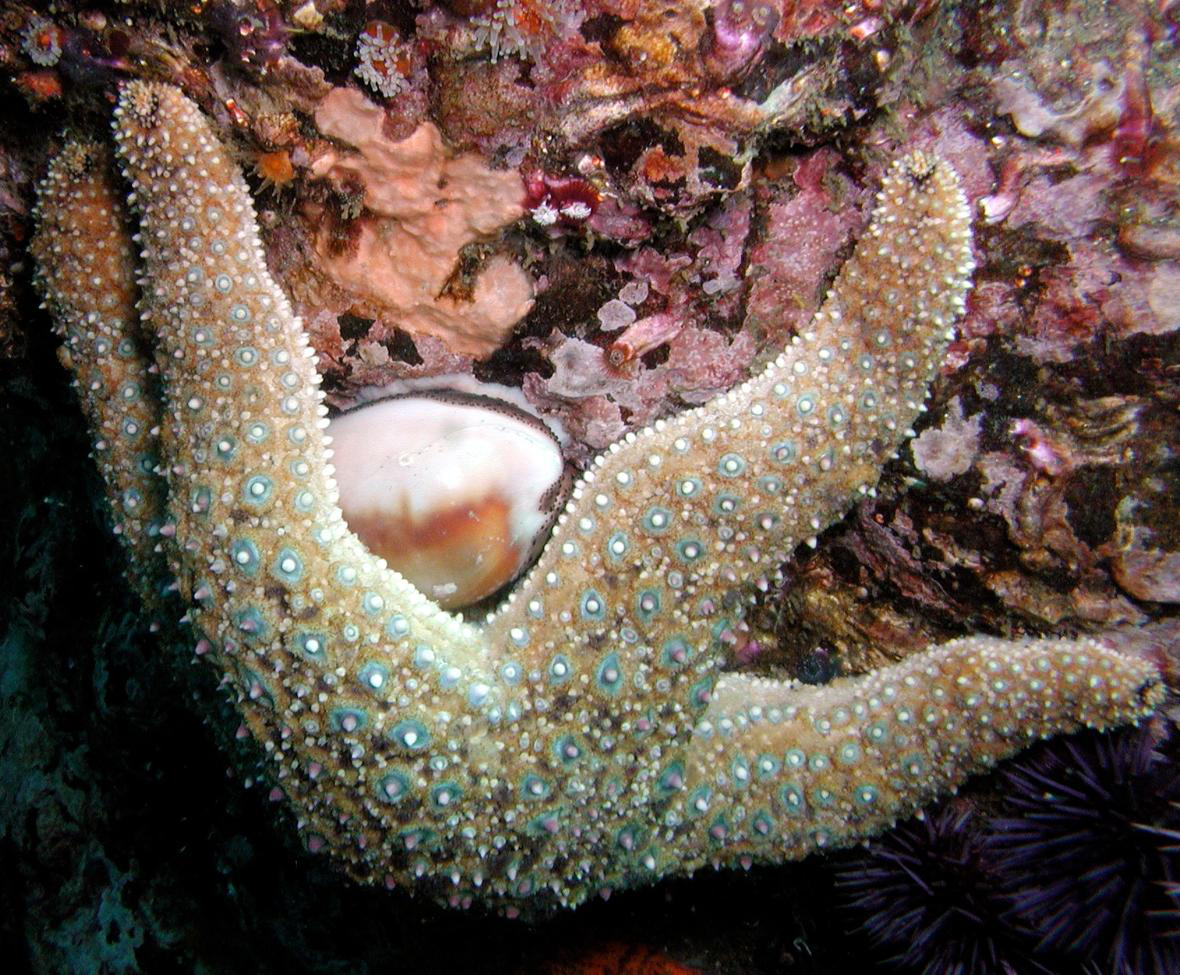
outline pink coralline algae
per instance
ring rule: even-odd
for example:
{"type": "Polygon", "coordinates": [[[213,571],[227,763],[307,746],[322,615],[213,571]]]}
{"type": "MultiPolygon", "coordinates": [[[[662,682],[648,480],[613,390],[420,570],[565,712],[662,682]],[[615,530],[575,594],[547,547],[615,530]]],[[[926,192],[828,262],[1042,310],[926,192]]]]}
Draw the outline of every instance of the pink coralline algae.
{"type": "Polygon", "coordinates": [[[718,78],[732,81],[747,71],[763,52],[779,21],[779,12],[774,4],[741,0],[724,0],[712,6],[711,31],[705,57],[708,70],[718,78]]]}
{"type": "Polygon", "coordinates": [[[751,324],[773,334],[803,325],[818,305],[820,295],[815,285],[839,249],[850,237],[859,221],[852,203],[856,202],[855,190],[845,178],[831,171],[835,156],[825,148],[797,163],[791,182],[781,186],[768,186],[763,191],[767,197],[764,207],[766,231],[750,253],[751,279],[747,311],[751,324]],[[844,196],[841,207],[833,206],[836,192],[844,196]]]}
{"type": "MultiPolygon", "coordinates": [[[[1017,344],[1027,355],[1059,362],[1071,361],[1077,349],[1109,328],[1121,335],[1163,335],[1175,329],[1180,320],[1174,312],[1177,290],[1167,248],[1158,253],[1148,240],[1167,240],[1176,184],[1165,160],[1176,157],[1174,127],[1165,122],[1175,95],[1156,86],[1153,107],[1150,31],[1138,26],[1121,34],[1113,21],[1077,52],[1075,74],[1066,82],[1050,49],[1030,45],[1027,54],[997,72],[990,82],[997,112],[1009,118],[1020,137],[1006,141],[999,165],[999,186],[982,201],[985,221],[1046,240],[1063,249],[1036,271],[1039,288],[1032,310],[1017,330],[1017,344]],[[1112,223],[1120,228],[1115,240],[1106,230],[1112,223]]],[[[1054,28],[1065,32],[1075,12],[1054,28]]]]}
{"type": "Polygon", "coordinates": [[[598,309],[597,316],[600,327],[603,331],[611,331],[628,326],[636,321],[636,312],[629,304],[617,298],[609,300],[598,309]]]}
{"type": "Polygon", "coordinates": [[[755,344],[749,335],[741,332],[731,340],[716,331],[696,326],[685,326],[683,320],[669,315],[653,315],[636,322],[606,350],[583,340],[554,333],[545,341],[534,342],[554,366],[553,376],[545,378],[536,373],[526,374],[523,388],[530,401],[545,413],[559,416],[575,439],[596,448],[605,447],[625,433],[631,424],[648,422],[661,414],[672,396],[687,403],[702,403],[744,376],[754,358],[755,344]],[[666,344],[667,357],[664,363],[648,368],[636,358],[657,343],[666,344]]]}
{"type": "Polygon", "coordinates": [[[329,148],[311,164],[311,174],[342,187],[363,189],[363,211],[352,223],[351,245],[338,252],[319,205],[308,205],[319,270],[349,298],[328,301],[371,317],[394,316],[399,327],[410,333],[441,336],[453,350],[482,358],[495,350],[532,306],[533,286],[528,274],[511,258],[495,253],[479,266],[464,293],[452,285],[462,250],[471,244],[490,240],[524,214],[522,181],[516,172],[491,170],[477,155],[450,153],[433,125],[425,122],[408,138],[393,142],[383,133],[384,112],[354,89],[335,89],[321,102],[315,117],[321,132],[352,148],[348,151],[329,148]]]}
{"type": "Polygon", "coordinates": [[[1095,135],[1111,130],[1118,123],[1126,96],[1125,79],[1116,74],[1109,64],[1100,62],[1089,66],[1084,95],[1071,103],[1057,106],[1020,77],[999,77],[994,84],[998,112],[1010,115],[1014,125],[1022,135],[1032,138],[1046,137],[1077,149],[1095,135]]]}
{"type": "Polygon", "coordinates": [[[911,442],[911,449],[918,468],[934,480],[946,481],[969,470],[978,451],[982,417],[978,414],[965,418],[959,398],[955,398],[950,403],[941,427],[930,426],[911,442]]]}
{"type": "MultiPolygon", "coordinates": [[[[1060,476],[1076,463],[1062,444],[1057,442],[1036,423],[1026,418],[1021,418],[1014,421],[1011,426],[1011,434],[1020,440],[1021,450],[1035,469],[1049,476],[1060,476]]],[[[953,418],[948,417],[948,422],[953,418]]]]}
{"type": "Polygon", "coordinates": [[[441,127],[458,144],[528,157],[535,161],[591,146],[601,159],[611,195],[625,202],[676,213],[692,213],[750,182],[750,164],[766,135],[776,130],[790,130],[809,144],[817,134],[868,112],[879,90],[888,99],[892,64],[905,64],[910,30],[936,6],[880,0],[838,4],[826,0],[795,4],[728,2],[639,3],[634,0],[601,0],[580,6],[515,2],[448,2],[454,16],[434,8],[419,17],[419,28],[448,59],[435,74],[435,102],[441,127]],[[493,51],[494,62],[470,57],[471,46],[493,51]]]}

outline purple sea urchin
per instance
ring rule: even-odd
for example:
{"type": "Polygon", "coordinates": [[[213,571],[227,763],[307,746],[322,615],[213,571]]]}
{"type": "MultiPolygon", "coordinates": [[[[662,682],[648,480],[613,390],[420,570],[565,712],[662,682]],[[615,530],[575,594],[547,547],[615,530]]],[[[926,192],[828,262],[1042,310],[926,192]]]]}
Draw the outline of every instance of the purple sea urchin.
{"type": "Polygon", "coordinates": [[[1109,975],[1153,975],[1180,971],[1180,912],[1175,883],[1180,873],[1180,768],[1174,760],[1175,745],[1166,735],[1150,726],[1113,733],[1089,732],[1042,747],[1003,772],[1010,817],[993,820],[994,835],[987,844],[1012,899],[1010,915],[1039,933],[1039,948],[1058,951],[1095,964],[1109,975]]]}
{"type": "Polygon", "coordinates": [[[864,919],[859,928],[875,946],[891,953],[888,960],[902,970],[934,975],[1005,975],[1049,971],[1027,957],[1021,933],[1005,922],[1005,906],[994,869],[986,855],[986,838],[974,821],[971,807],[951,803],[926,817],[905,822],[837,870],[837,883],[849,908],[864,919]]]}

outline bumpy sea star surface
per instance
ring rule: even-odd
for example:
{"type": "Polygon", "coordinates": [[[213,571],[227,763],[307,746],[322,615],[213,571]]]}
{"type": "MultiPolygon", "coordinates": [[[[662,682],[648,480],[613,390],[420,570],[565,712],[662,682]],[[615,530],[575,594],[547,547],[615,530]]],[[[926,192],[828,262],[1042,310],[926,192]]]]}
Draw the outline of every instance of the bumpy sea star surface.
{"type": "Polygon", "coordinates": [[[818,688],[718,671],[758,576],[767,574],[871,487],[919,411],[967,291],[972,267],[969,210],[952,169],[922,152],[898,160],[884,181],[872,221],[810,327],[760,375],[704,407],[657,423],[611,448],[583,475],[538,564],[498,611],[477,627],[442,611],[363,548],[338,511],[314,351],[266,267],[247,187],[196,107],[174,87],[138,82],[127,85],[116,111],[115,139],[140,226],[140,324],[134,319],[129,271],[135,257],[100,149],[75,144],[58,158],[41,188],[36,252],[44,291],[64,334],[113,508],[145,598],[175,587],[200,635],[197,651],[224,672],[248,728],[274,762],[274,777],[294,805],[311,850],[326,849],[359,879],[410,884],[451,905],[482,901],[505,910],[578,904],[593,892],[719,864],[780,861],[869,836],[1038,736],[1132,720],[1149,713],[1163,692],[1155,669],[1090,639],[1043,641],[960,640],[863,677],[818,688]],[[139,328],[154,342],[156,370],[148,370],[139,328]],[[136,430],[118,426],[129,402],[136,430]]]}

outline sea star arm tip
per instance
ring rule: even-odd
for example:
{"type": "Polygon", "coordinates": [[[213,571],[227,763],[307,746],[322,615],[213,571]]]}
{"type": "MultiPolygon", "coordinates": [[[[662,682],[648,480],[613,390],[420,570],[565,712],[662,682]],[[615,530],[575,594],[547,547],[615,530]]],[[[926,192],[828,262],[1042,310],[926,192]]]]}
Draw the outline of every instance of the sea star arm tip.
{"type": "Polygon", "coordinates": [[[103,478],[117,534],[127,553],[129,576],[147,609],[158,620],[165,612],[163,597],[171,573],[159,545],[161,527],[166,523],[164,486],[155,472],[158,465],[158,444],[154,430],[158,417],[158,391],[142,339],[136,309],[135,267],[129,229],[112,171],[113,159],[107,146],[86,140],[69,139],[38,186],[37,229],[30,246],[39,272],[37,282],[63,341],[58,357],[74,374],[74,384],[94,437],[94,456],[103,478]]]}
{"type": "Polygon", "coordinates": [[[694,734],[683,784],[699,805],[697,857],[721,857],[730,864],[747,855],[761,860],[801,856],[820,848],[847,844],[882,830],[1035,740],[1088,727],[1107,727],[1148,717],[1162,701],[1165,692],[1159,673],[1149,660],[1115,652],[1098,639],[1020,640],[974,637],[952,641],[860,678],[839,680],[830,685],[802,688],[748,675],[727,674],[694,734]],[[710,798],[737,790],[746,814],[738,820],[729,802],[713,812],[710,798]]]}

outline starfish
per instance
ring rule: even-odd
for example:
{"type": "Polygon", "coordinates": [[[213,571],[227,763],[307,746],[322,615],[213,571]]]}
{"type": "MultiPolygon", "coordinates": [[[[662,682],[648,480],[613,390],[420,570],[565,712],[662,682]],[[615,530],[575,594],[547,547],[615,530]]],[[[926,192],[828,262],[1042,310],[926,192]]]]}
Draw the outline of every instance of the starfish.
{"type": "Polygon", "coordinates": [[[131,82],[115,108],[116,149],[140,231],[133,239],[104,147],[74,142],[54,160],[39,192],[38,273],[95,439],[95,452],[137,588],[150,612],[163,612],[165,590],[177,591],[198,634],[196,654],[218,669],[294,810],[309,850],[324,850],[360,881],[408,885],[452,906],[480,902],[506,913],[577,905],[593,893],[716,865],[783,861],[871,836],[1038,737],[1135,720],[1150,713],[1164,692],[1155,668],[1090,638],[1036,640],[960,639],[859,678],[813,687],[720,670],[754,587],[872,487],[918,414],[965,300],[973,268],[969,208],[952,168],[920,151],[895,161],[883,182],[871,222],[810,326],[758,375],[703,407],[659,421],[608,449],[581,477],[536,566],[479,626],[441,610],[362,546],[339,513],[315,355],[288,301],[268,273],[247,186],[196,106],[173,86],[131,82]]]}

